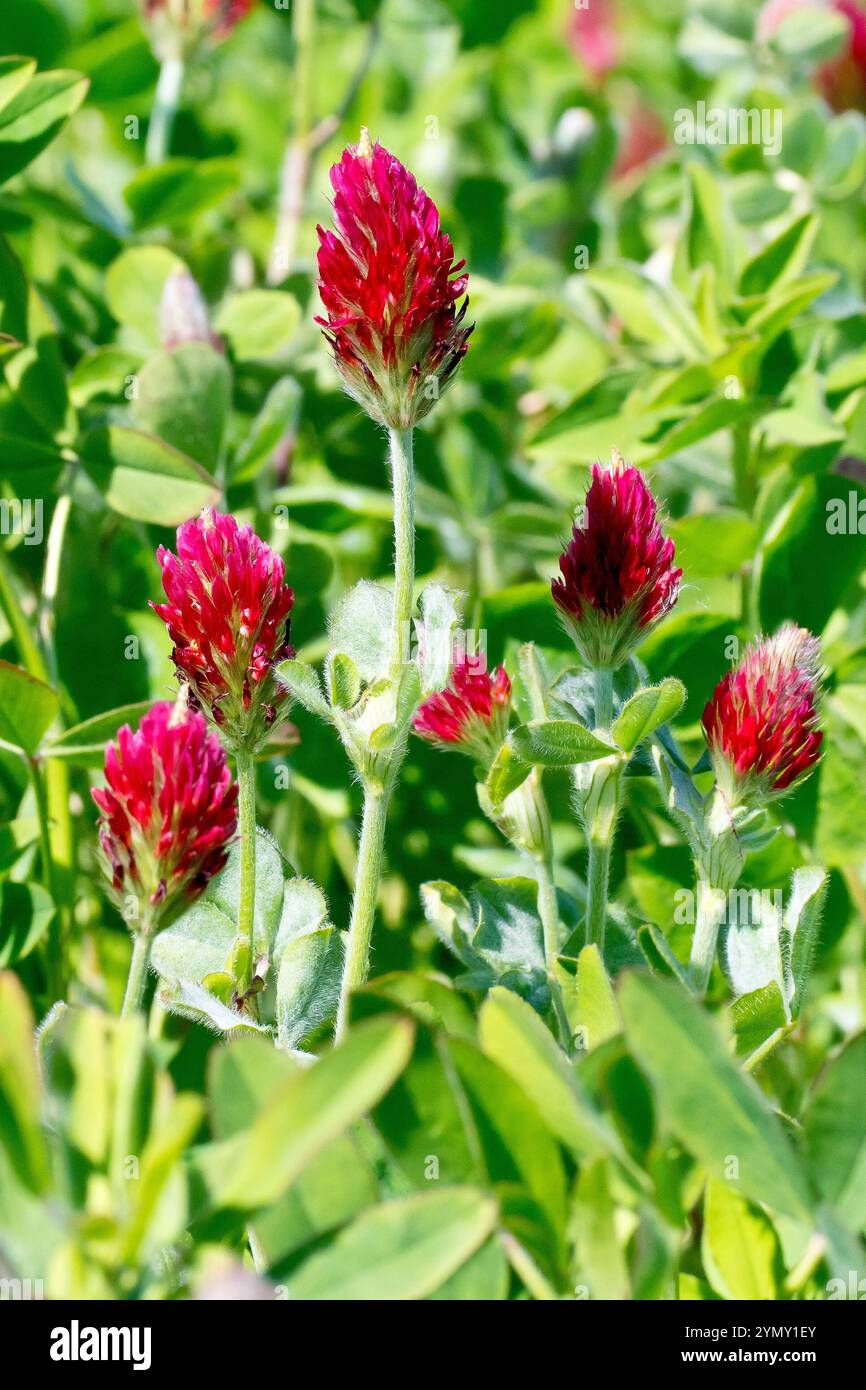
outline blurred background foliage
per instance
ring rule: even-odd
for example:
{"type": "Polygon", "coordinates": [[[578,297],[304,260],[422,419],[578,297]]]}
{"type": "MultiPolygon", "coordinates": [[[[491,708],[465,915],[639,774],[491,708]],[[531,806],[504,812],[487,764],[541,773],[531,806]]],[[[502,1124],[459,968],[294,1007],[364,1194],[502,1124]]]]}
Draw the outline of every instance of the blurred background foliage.
{"type": "MultiPolygon", "coordinates": [[[[45,761],[57,873],[51,895],[35,884],[36,822],[25,762],[0,749],[0,955],[44,998],[39,942],[59,912],[76,962],[73,999],[118,1005],[129,943],[94,884],[91,780],[116,717],[64,742],[62,732],[119,707],[161,698],[173,687],[165,630],[146,605],[160,590],[155,551],[184,517],[216,497],[284,553],[296,597],[292,638],[305,659],[320,658],[332,604],[356,579],[388,574],[392,534],[383,437],[342,393],[315,322],[315,225],[328,219],[328,167],[364,124],[419,177],[469,268],[474,338],[456,385],[417,434],[419,583],[435,578],[466,593],[466,623],[484,633],[489,660],[514,665],[518,643],[537,642],[554,673],[574,658],[549,601],[549,583],[592,463],[614,448],[649,471],[667,510],[686,582],[677,610],[640,652],[653,678],[678,675],[690,692],[677,732],[697,758],[701,708],[742,640],[789,617],[821,634],[829,673],[824,761],[806,788],[776,811],[786,831],[748,865],[751,886],[781,888],[795,867],[815,859],[833,869],[802,1048],[774,1058],[776,1093],[799,1093],[832,1043],[863,1024],[866,833],[866,255],[866,88],[850,70],[848,25],[831,6],[771,26],[749,0],[634,0],[577,7],[554,0],[294,0],[289,9],[262,1],[224,42],[204,45],[188,66],[168,159],[147,168],[143,151],[159,68],[132,0],[3,0],[3,50],[35,61],[0,66],[0,471],[4,499],[45,499],[44,544],[4,534],[0,655],[57,685],[59,703],[26,751],[34,753],[53,718],[45,761]],[[166,353],[156,313],[168,275],[186,265],[200,286],[223,351],[197,344],[166,353]],[[779,113],[780,142],[678,144],[681,116],[698,105],[779,113]],[[827,526],[834,498],[844,500],[845,532],[827,526]],[[16,612],[34,633],[28,659],[16,612]]],[[[479,813],[470,768],[414,741],[393,810],[374,970],[447,965],[420,908],[421,882],[511,872],[516,861],[479,813]]],[[[359,799],[332,734],[299,709],[257,771],[261,815],[296,868],[323,885],[336,924],[347,922],[359,799]]],[[[674,890],[689,883],[688,858],[647,774],[632,777],[613,875],[617,899],[675,939],[674,890]]],[[[550,776],[560,886],[581,900],[582,847],[563,780],[550,776]]],[[[211,1039],[185,1029],[176,1081],[195,1085],[211,1039]]]]}

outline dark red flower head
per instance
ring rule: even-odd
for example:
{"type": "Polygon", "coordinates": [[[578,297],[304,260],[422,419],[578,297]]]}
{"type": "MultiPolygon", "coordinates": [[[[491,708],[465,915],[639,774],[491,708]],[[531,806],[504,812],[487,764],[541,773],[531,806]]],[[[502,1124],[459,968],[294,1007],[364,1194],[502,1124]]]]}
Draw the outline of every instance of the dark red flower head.
{"type": "Polygon", "coordinates": [[[718,784],[731,804],[750,800],[759,801],[782,794],[813,768],[819,757],[822,735],[818,727],[822,673],[817,639],[807,631],[787,622],[770,638],[763,637],[747,647],[740,664],[721,679],[704,711],[702,720],[718,784]]]}
{"type": "Polygon", "coordinates": [[[327,317],[318,318],[348,391],[373,420],[393,428],[409,428],[426,415],[450,383],[464,355],[472,328],[463,325],[468,299],[456,308],[467,287],[468,275],[459,273],[465,262],[454,263],[452,240],[441,230],[437,207],[398,159],[377,143],[374,147],[364,129],[359,146],[347,148],[330,173],[334,192],[334,230],[319,229],[319,292],[327,317]]]}
{"type": "Polygon", "coordinates": [[[209,880],[223,868],[237,823],[237,784],[233,782],[224,751],[216,735],[208,733],[206,721],[181,698],[173,705],[167,701],[154,706],[144,717],[137,732],[124,725],[105,753],[106,788],[91,791],[100,812],[99,841],[112,896],[134,930],[164,925],[174,910],[200,894],[209,880]],[[129,914],[129,898],[139,906],[136,914],[129,914]]]}
{"type": "Polygon", "coordinates": [[[453,667],[448,687],[428,698],[419,708],[413,720],[413,729],[416,734],[442,748],[453,748],[467,753],[480,762],[489,764],[495,756],[507,734],[510,712],[511,684],[505,669],[501,665],[489,674],[484,657],[463,655],[453,667]]]}
{"type": "Polygon", "coordinates": [[[575,523],[571,540],[560,561],[561,577],[552,581],[552,594],[566,626],[588,666],[613,670],[624,663],[641,638],[676,604],[682,571],[674,566],[675,545],[661,530],[653,497],[638,468],[625,465],[616,453],[609,469],[595,464],[582,518],[575,523]]]}
{"type": "Polygon", "coordinates": [[[247,526],[240,527],[234,517],[206,508],[199,517],[183,524],[177,531],[177,555],[161,546],[157,551],[167,603],[151,605],[167,626],[174,647],[172,655],[179,676],[188,683],[197,702],[210,714],[231,745],[258,748],[288,695],[273,675],[274,664],[295,654],[288,641],[293,592],[285,583],[284,561],[247,526]]]}

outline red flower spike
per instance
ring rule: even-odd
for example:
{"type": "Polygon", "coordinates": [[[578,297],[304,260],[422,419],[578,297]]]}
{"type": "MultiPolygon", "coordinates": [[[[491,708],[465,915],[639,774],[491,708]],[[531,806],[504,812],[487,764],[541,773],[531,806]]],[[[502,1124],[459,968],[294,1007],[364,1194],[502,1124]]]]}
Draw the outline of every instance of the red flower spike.
{"type": "Polygon", "coordinates": [[[393,428],[410,428],[427,414],[452,381],[466,350],[472,327],[463,325],[468,299],[456,308],[468,285],[462,261],[455,264],[451,239],[441,231],[437,207],[398,159],[378,144],[372,146],[364,129],[358,147],[348,147],[332,170],[334,230],[319,229],[319,293],[327,316],[317,318],[334,353],[336,365],[350,394],[374,421],[393,428]]]}
{"type": "Polygon", "coordinates": [[[819,757],[822,735],[818,727],[822,676],[817,639],[807,631],[787,622],[770,638],[763,637],[747,647],[739,666],[722,677],[705,709],[702,720],[718,785],[731,804],[769,799],[784,794],[813,769],[819,757]]]}
{"type": "Polygon", "coordinates": [[[166,624],[174,645],[172,655],[179,677],[189,683],[195,700],[219,726],[230,747],[259,748],[289,695],[273,675],[274,664],[295,654],[289,642],[289,614],[293,605],[293,591],[284,583],[284,561],[247,526],[241,527],[233,517],[206,508],[199,517],[183,524],[177,531],[177,555],[161,546],[157,551],[167,603],[151,605],[166,624]]]}
{"type": "Polygon", "coordinates": [[[636,645],[676,604],[682,571],[674,567],[674,542],[664,536],[657,518],[656,503],[641,473],[615,455],[609,469],[595,464],[582,518],[574,526],[571,540],[560,560],[561,577],[552,581],[552,595],[566,627],[587,665],[599,669],[615,669],[624,663],[636,645]]]}
{"type": "Polygon", "coordinates": [[[129,925],[143,930],[165,924],[174,911],[201,893],[209,880],[223,868],[237,824],[237,785],[232,779],[223,748],[215,735],[209,734],[205,718],[180,699],[175,705],[165,702],[155,705],[144,717],[137,732],[124,725],[105,753],[106,787],[90,793],[100,811],[99,842],[112,898],[123,912],[131,896],[139,902],[139,919],[129,925]]]}
{"type": "Polygon", "coordinates": [[[453,668],[448,687],[428,698],[419,708],[413,720],[413,729],[416,734],[443,749],[452,748],[466,753],[489,766],[507,735],[510,714],[511,684],[506,671],[500,664],[491,675],[487,670],[484,658],[463,656],[453,668]]]}

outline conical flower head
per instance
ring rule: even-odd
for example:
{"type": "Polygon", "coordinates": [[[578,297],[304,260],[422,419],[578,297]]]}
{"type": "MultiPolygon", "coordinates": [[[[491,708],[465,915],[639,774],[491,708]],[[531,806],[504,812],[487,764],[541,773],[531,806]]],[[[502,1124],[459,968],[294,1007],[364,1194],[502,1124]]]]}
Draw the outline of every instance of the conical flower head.
{"type": "Polygon", "coordinates": [[[252,10],[255,0],[141,0],[141,13],[151,32],[154,49],[159,58],[189,54],[202,40],[209,38],[218,41],[225,39],[252,10]]]}
{"type": "Polygon", "coordinates": [[[144,716],[136,733],[124,725],[107,749],[105,759],[106,788],[91,791],[100,812],[99,841],[111,895],[133,930],[147,930],[166,923],[176,910],[200,894],[209,880],[223,868],[237,824],[237,790],[219,739],[209,732],[203,715],[188,707],[182,695],[176,703],[158,703],[144,716]]]}
{"type": "Polygon", "coordinates": [[[507,735],[511,706],[511,683],[503,666],[497,667],[492,674],[488,672],[485,659],[480,656],[470,657],[465,655],[453,666],[448,687],[429,697],[419,708],[413,720],[413,729],[416,734],[443,749],[454,749],[468,754],[482,764],[489,766],[507,735]]]}
{"type": "Polygon", "coordinates": [[[174,646],[172,655],[179,677],[190,685],[195,700],[219,726],[230,747],[259,748],[289,694],[275,679],[274,664],[295,654],[288,641],[293,592],[285,583],[284,561],[247,526],[241,527],[233,517],[207,508],[199,516],[178,528],[176,554],[161,546],[157,551],[167,603],[151,605],[166,624],[174,646]]]}
{"type": "Polygon", "coordinates": [[[373,420],[392,428],[409,428],[426,415],[450,384],[465,353],[471,327],[463,325],[468,299],[456,308],[467,287],[468,276],[460,273],[465,262],[454,263],[452,240],[441,230],[437,207],[399,160],[363,132],[359,146],[347,148],[330,173],[334,192],[334,230],[319,229],[319,293],[327,316],[319,319],[347,390],[373,420]]]}
{"type": "Polygon", "coordinates": [[[595,464],[582,518],[575,523],[570,543],[560,559],[561,576],[552,581],[552,595],[565,625],[586,663],[592,668],[615,669],[624,663],[639,642],[671,610],[677,601],[682,570],[674,567],[675,543],[664,535],[658,519],[655,501],[639,469],[624,464],[616,453],[609,469],[595,464]]]}
{"type": "Polygon", "coordinates": [[[819,757],[822,738],[819,723],[822,673],[818,640],[809,632],[787,622],[770,638],[763,637],[747,647],[739,665],[722,677],[704,711],[703,725],[717,782],[730,804],[750,802],[759,803],[786,793],[813,768],[819,757]]]}

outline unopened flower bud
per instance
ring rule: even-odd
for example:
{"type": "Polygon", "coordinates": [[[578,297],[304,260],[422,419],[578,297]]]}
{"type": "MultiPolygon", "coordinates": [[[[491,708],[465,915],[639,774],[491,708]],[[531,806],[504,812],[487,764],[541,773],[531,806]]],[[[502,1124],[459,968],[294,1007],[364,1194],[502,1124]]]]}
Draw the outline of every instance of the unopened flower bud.
{"type": "Polygon", "coordinates": [[[482,658],[464,656],[452,669],[448,687],[429,697],[419,708],[413,720],[413,729],[416,734],[443,749],[454,749],[468,754],[481,764],[489,766],[506,737],[511,709],[511,684],[505,668],[500,666],[490,675],[482,658]]]}

